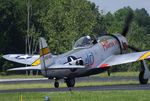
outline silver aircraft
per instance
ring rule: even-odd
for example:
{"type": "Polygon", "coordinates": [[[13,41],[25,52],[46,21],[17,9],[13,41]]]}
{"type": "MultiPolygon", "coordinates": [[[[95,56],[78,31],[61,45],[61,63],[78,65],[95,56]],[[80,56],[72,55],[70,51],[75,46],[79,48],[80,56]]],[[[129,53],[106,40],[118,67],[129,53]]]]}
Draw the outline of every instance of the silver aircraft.
{"type": "Polygon", "coordinates": [[[145,61],[145,59],[149,59],[150,57],[150,51],[144,51],[140,52],[135,48],[129,45],[125,36],[128,30],[128,28],[130,20],[131,14],[130,17],[127,17],[125,28],[123,30],[121,34],[104,34],[97,37],[88,36],[84,36],[77,40],[74,45],[72,50],[63,54],[59,55],[52,55],[48,46],[45,39],[41,37],[39,40],[40,50],[40,55],[30,55],[16,54],[12,54],[4,55],[3,57],[8,60],[24,64],[32,65],[28,67],[24,67],[9,69],[9,71],[18,70],[41,70],[42,75],[47,78],[49,79],[53,79],[55,80],[54,85],[57,89],[59,87],[59,83],[58,80],[63,79],[68,87],[74,87],[75,85],[75,78],[93,75],[107,71],[110,68],[115,65],[123,64],[128,63],[139,61],[141,62],[140,70],[139,79],[140,84],[147,84],[150,74],[149,70],[145,61]],[[129,48],[135,52],[129,53],[127,53],[129,48]]]}

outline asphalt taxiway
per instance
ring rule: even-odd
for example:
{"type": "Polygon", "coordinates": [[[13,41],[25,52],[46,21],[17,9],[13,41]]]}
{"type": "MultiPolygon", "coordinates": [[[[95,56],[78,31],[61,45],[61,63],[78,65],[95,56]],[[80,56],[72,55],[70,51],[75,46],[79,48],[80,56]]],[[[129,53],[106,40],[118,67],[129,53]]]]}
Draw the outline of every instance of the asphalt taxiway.
{"type": "Polygon", "coordinates": [[[150,84],[145,85],[133,84],[132,85],[128,84],[126,85],[115,85],[99,86],[85,86],[70,88],[65,88],[67,87],[63,88],[40,88],[26,89],[22,89],[6,90],[0,90],[0,93],[8,93],[23,92],[64,92],[69,91],[67,92],[72,91],[101,91],[116,90],[150,90],[150,84]]]}

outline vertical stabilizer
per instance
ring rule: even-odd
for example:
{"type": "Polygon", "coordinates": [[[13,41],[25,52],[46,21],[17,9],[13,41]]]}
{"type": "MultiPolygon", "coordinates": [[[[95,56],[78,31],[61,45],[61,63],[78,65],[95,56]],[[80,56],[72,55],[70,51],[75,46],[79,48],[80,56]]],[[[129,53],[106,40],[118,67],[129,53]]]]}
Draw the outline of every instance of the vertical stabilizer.
{"type": "Polygon", "coordinates": [[[42,74],[47,75],[47,68],[50,67],[51,63],[52,65],[52,56],[49,49],[45,39],[41,37],[39,41],[40,49],[40,60],[41,64],[42,74]]]}

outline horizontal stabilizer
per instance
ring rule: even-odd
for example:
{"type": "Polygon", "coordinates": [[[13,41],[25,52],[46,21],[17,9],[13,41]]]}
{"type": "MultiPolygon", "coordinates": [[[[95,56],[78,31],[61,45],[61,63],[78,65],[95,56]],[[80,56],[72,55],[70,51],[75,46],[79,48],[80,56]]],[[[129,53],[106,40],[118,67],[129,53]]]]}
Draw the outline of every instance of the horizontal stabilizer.
{"type": "Polygon", "coordinates": [[[40,60],[39,57],[41,56],[37,55],[33,55],[23,54],[6,54],[8,55],[3,55],[2,57],[7,60],[19,63],[24,64],[31,65],[35,66],[40,64],[40,60]]]}

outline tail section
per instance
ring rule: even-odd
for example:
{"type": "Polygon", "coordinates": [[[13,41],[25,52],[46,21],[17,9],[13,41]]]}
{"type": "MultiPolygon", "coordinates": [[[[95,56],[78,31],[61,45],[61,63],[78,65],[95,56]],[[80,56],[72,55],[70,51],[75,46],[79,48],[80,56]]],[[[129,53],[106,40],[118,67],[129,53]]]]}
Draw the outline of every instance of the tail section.
{"type": "Polygon", "coordinates": [[[45,39],[41,37],[39,41],[40,49],[40,58],[41,64],[42,74],[46,76],[47,74],[47,68],[50,67],[51,63],[52,65],[52,54],[51,54],[45,39]]]}

